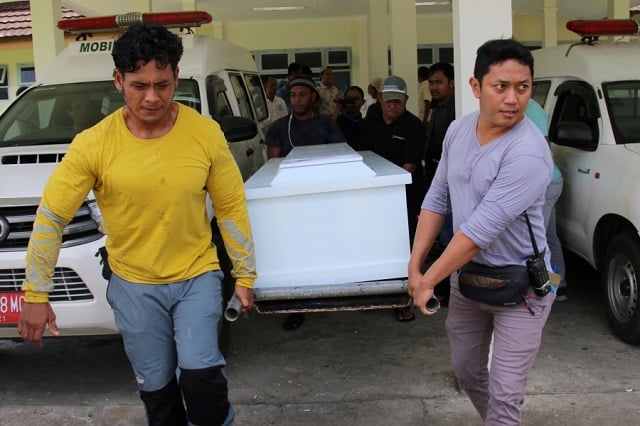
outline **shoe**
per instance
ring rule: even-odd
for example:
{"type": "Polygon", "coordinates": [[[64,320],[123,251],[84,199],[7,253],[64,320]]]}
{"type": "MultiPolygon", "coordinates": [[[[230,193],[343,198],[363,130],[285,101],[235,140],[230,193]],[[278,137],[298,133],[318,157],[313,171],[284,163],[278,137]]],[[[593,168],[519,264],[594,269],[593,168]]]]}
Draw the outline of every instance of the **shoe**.
{"type": "Polygon", "coordinates": [[[282,325],[285,330],[295,330],[301,327],[305,319],[304,313],[293,313],[288,315],[282,325]]]}
{"type": "Polygon", "coordinates": [[[403,308],[395,308],[394,310],[394,314],[397,320],[401,322],[406,322],[411,321],[415,319],[415,317],[413,313],[410,308],[411,307],[405,307],[403,308]]]}
{"type": "Polygon", "coordinates": [[[566,287],[559,287],[556,291],[556,297],[555,301],[558,302],[564,302],[568,300],[567,290],[566,287]]]}

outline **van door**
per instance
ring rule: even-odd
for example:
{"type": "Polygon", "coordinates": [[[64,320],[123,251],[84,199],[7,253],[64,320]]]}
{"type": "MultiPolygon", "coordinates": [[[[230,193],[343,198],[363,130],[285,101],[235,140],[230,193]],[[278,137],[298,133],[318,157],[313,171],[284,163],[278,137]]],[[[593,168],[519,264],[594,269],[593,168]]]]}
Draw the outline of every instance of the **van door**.
{"type": "MultiPolygon", "coordinates": [[[[238,116],[254,119],[247,96],[236,96],[235,91],[231,93],[238,102],[239,112],[234,114],[233,106],[229,99],[228,94],[227,87],[223,78],[218,75],[209,75],[206,79],[206,89],[209,113],[214,120],[219,121],[225,117],[238,116]]],[[[230,149],[240,169],[242,176],[245,181],[263,165],[266,157],[263,154],[261,133],[257,133],[259,134],[252,139],[229,142],[230,149]]]]}
{"type": "Polygon", "coordinates": [[[260,79],[257,73],[252,73],[236,71],[227,73],[231,84],[234,96],[238,106],[241,116],[252,119],[255,121],[259,129],[259,144],[253,146],[254,150],[257,146],[260,152],[253,157],[256,170],[264,164],[266,157],[266,147],[264,144],[264,128],[267,124],[268,118],[268,110],[266,104],[266,100],[260,79]]]}
{"type": "Polygon", "coordinates": [[[600,120],[601,115],[595,92],[589,84],[583,81],[566,81],[558,86],[554,93],[555,105],[553,110],[549,132],[549,138],[553,144],[554,160],[562,173],[564,181],[563,193],[557,204],[557,219],[562,241],[570,249],[588,258],[592,255],[579,249],[592,246],[587,222],[590,215],[589,207],[593,196],[594,187],[598,182],[595,175],[598,168],[597,157],[593,152],[599,148],[600,120]],[[560,132],[564,125],[585,129],[591,137],[580,142],[562,139],[560,132]]]}

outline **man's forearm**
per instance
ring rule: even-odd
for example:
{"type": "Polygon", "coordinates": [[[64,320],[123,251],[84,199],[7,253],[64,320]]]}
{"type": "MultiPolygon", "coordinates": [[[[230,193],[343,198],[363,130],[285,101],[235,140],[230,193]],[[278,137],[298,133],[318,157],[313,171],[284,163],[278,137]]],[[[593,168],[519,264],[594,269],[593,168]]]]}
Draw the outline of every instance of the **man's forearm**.
{"type": "Polygon", "coordinates": [[[54,269],[57,262],[62,240],[63,231],[68,222],[51,212],[45,205],[41,205],[38,210],[28,247],[26,261],[26,273],[22,288],[25,292],[25,300],[29,302],[40,303],[48,301],[48,293],[53,291],[54,286],[52,278],[54,269]]]}
{"type": "Polygon", "coordinates": [[[458,231],[437,260],[431,266],[426,272],[423,279],[423,283],[429,288],[435,288],[436,285],[466,264],[481,250],[470,238],[460,231],[458,231]]]}

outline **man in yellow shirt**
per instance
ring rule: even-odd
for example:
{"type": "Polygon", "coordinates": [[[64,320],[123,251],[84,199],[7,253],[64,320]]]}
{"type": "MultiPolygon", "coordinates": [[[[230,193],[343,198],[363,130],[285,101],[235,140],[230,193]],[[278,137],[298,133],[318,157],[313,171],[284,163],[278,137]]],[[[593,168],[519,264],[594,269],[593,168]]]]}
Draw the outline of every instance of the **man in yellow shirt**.
{"type": "Polygon", "coordinates": [[[62,232],[92,189],[103,215],[109,266],[113,272],[108,285],[107,294],[146,409],[149,424],[194,425],[232,424],[234,416],[223,369],[225,361],[218,348],[218,325],[222,312],[222,277],[206,209],[206,197],[210,196],[225,245],[233,263],[233,274],[236,279],[235,295],[241,300],[243,312],[253,307],[253,283],[256,277],[254,253],[242,178],[218,124],[172,99],[178,83],[178,63],[184,50],[180,38],[161,26],[133,25],[115,42],[113,51],[115,87],[123,94],[125,105],[94,126],[77,135],[60,165],[55,170],[45,188],[28,248],[26,280],[23,284],[25,301],[18,327],[20,337],[41,347],[45,326],[55,335],[59,334],[48,296],[53,289],[52,276],[61,243],[62,232]]]}

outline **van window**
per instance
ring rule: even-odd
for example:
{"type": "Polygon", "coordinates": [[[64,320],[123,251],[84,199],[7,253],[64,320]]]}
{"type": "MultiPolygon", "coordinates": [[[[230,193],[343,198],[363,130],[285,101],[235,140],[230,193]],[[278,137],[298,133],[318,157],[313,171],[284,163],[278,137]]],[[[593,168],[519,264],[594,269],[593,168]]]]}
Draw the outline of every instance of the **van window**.
{"type": "Polygon", "coordinates": [[[235,73],[230,73],[229,76],[232,86],[234,96],[235,95],[239,108],[241,116],[246,118],[255,119],[251,107],[249,95],[240,75],[241,74],[235,73]]]}
{"type": "Polygon", "coordinates": [[[227,98],[226,91],[227,89],[223,79],[216,75],[209,75],[206,80],[206,89],[209,109],[209,113],[213,119],[218,120],[233,115],[231,107],[227,98]]]}
{"type": "Polygon", "coordinates": [[[0,146],[18,146],[63,143],[68,143],[78,132],[95,124],[101,119],[124,104],[122,94],[115,89],[113,81],[66,84],[34,87],[26,93],[8,108],[0,118],[0,146]]]}
{"type": "Polygon", "coordinates": [[[174,94],[174,100],[192,108],[196,110],[201,114],[201,102],[199,93],[199,89],[197,81],[192,79],[180,79],[175,93],[174,94]]]}
{"type": "Polygon", "coordinates": [[[7,65],[0,65],[0,99],[4,100],[9,98],[8,86],[7,65]]]}
{"type": "Polygon", "coordinates": [[[268,111],[265,97],[263,88],[260,77],[256,74],[245,74],[245,82],[252,100],[256,115],[256,120],[260,122],[268,118],[268,111]]]}
{"type": "Polygon", "coordinates": [[[637,143],[640,142],[640,81],[622,81],[624,82],[603,83],[603,90],[612,126],[617,144],[637,143]]]}

